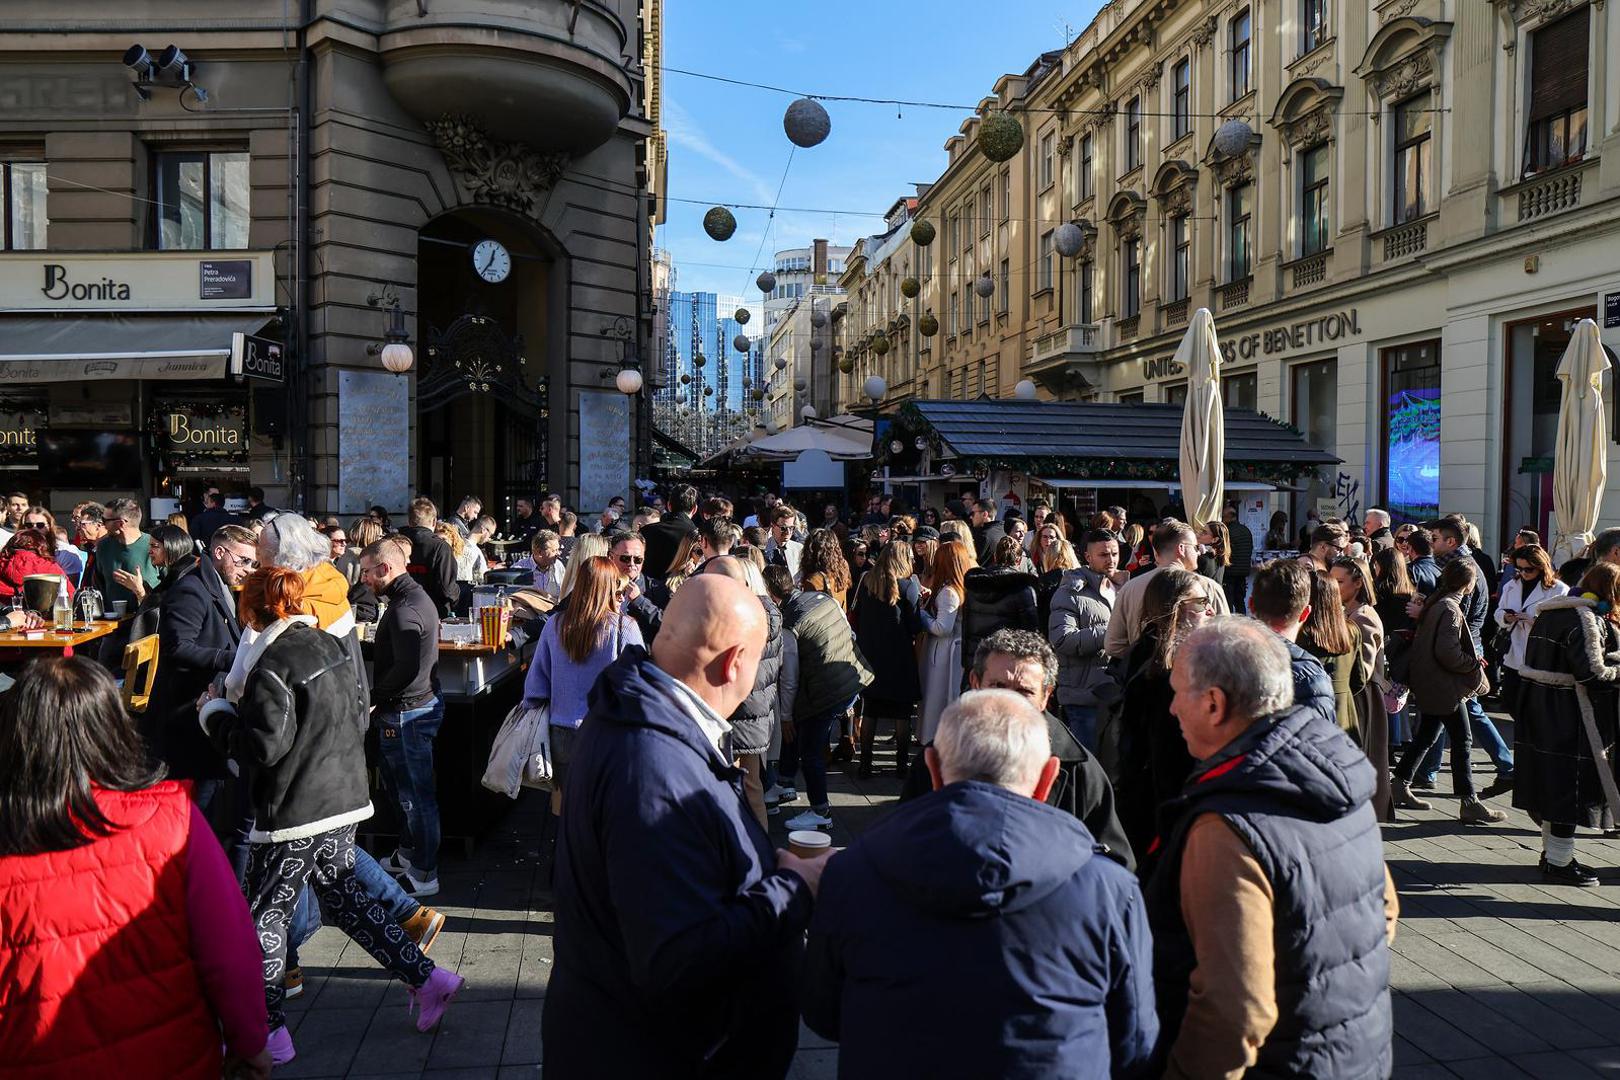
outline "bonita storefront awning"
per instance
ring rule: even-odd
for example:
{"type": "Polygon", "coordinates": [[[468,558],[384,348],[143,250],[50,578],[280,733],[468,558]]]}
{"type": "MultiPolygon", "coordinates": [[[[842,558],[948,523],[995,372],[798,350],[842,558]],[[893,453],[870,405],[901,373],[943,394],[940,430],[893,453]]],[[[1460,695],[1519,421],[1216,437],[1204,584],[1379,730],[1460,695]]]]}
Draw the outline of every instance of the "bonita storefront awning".
{"type": "Polygon", "coordinates": [[[0,385],[117,379],[166,380],[221,380],[228,372],[233,333],[254,334],[271,318],[263,313],[221,313],[213,314],[126,315],[122,314],[70,315],[41,315],[6,319],[0,338],[0,385]]]}

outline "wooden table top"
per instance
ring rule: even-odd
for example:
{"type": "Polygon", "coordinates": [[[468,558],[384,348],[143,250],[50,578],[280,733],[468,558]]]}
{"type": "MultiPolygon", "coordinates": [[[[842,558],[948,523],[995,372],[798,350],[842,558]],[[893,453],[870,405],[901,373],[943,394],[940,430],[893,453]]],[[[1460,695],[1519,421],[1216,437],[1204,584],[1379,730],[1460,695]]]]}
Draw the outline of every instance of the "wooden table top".
{"type": "Polygon", "coordinates": [[[75,631],[71,633],[61,632],[48,628],[41,632],[7,631],[0,634],[0,648],[59,648],[77,646],[112,634],[118,627],[118,620],[98,620],[88,624],[77,623],[75,631]]]}
{"type": "Polygon", "coordinates": [[[490,645],[478,642],[446,641],[442,640],[438,642],[439,653],[471,654],[491,654],[507,650],[507,645],[490,645]]]}

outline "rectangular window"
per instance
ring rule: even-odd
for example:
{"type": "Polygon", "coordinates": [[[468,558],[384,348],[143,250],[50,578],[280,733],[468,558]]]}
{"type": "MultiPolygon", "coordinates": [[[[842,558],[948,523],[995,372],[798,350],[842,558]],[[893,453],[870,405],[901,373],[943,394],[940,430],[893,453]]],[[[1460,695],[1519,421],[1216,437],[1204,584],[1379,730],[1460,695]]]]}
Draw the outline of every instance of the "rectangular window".
{"type": "Polygon", "coordinates": [[[1043,191],[1054,183],[1055,177],[1055,134],[1048,132],[1041,137],[1040,142],[1039,167],[1039,186],[1043,191]]]}
{"type": "Polygon", "coordinates": [[[1142,109],[1140,97],[1134,97],[1127,102],[1125,113],[1125,144],[1124,153],[1125,169],[1127,173],[1140,167],[1142,163],[1141,139],[1142,131],[1142,109]]]}
{"type": "Polygon", "coordinates": [[[1089,260],[1081,263],[1078,270],[1079,284],[1079,303],[1080,323],[1091,324],[1095,322],[1094,301],[1094,264],[1089,260]]]}
{"type": "Polygon", "coordinates": [[[1173,138],[1178,140],[1191,132],[1190,98],[1190,58],[1179,61],[1173,68],[1172,103],[1173,138]]]}
{"type": "Polygon", "coordinates": [[[959,332],[959,303],[958,294],[954,292],[950,296],[948,314],[949,312],[948,331],[949,335],[954,336],[959,332]]]}
{"type": "Polygon", "coordinates": [[[205,250],[246,248],[248,243],[249,213],[248,153],[244,152],[164,152],[155,154],[157,245],[158,250],[205,250]]]}
{"type": "Polygon", "coordinates": [[[979,228],[982,235],[988,233],[994,220],[993,188],[987,184],[980,191],[980,215],[979,228]]]}
{"type": "Polygon", "coordinates": [[[1220,380],[1220,384],[1223,406],[1228,409],[1244,409],[1253,411],[1258,409],[1257,384],[1257,374],[1253,370],[1244,373],[1228,374],[1223,369],[1220,380]]]}
{"type": "Polygon", "coordinates": [[[1002,259],[1000,265],[1000,273],[998,287],[999,307],[1001,314],[1006,314],[1010,307],[1010,260],[1002,259]]]}
{"type": "Polygon", "coordinates": [[[1439,512],[1441,391],[1440,342],[1436,340],[1381,350],[1384,389],[1383,442],[1385,461],[1380,505],[1388,509],[1397,521],[1419,521],[1435,517],[1439,512]]]}
{"type": "Polygon", "coordinates": [[[1590,7],[1583,7],[1535,32],[1531,37],[1530,96],[1524,158],[1525,176],[1581,161],[1588,147],[1588,76],[1590,7]]]}
{"type": "Polygon", "coordinates": [[[1010,219],[1011,203],[1011,192],[1010,171],[1004,169],[1000,176],[1000,220],[1004,223],[1010,219]]]}
{"type": "Polygon", "coordinates": [[[1054,232],[1050,230],[1042,234],[1039,240],[1039,249],[1037,287],[1038,291],[1044,291],[1052,288],[1054,275],[1053,268],[1055,254],[1054,249],[1054,232]]]}
{"type": "Polygon", "coordinates": [[[1327,249],[1331,242],[1329,189],[1329,176],[1331,147],[1327,144],[1322,144],[1304,152],[1301,156],[1300,236],[1302,256],[1316,254],[1327,249]]]}
{"type": "Polygon", "coordinates": [[[1432,91],[1426,91],[1396,106],[1394,111],[1395,139],[1392,183],[1394,194],[1393,204],[1394,224],[1400,224],[1426,215],[1433,204],[1431,192],[1433,167],[1432,158],[1432,91]]]}
{"type": "MultiPolygon", "coordinates": [[[[1291,422],[1311,445],[1331,453],[1337,450],[1337,407],[1338,401],[1337,360],[1329,359],[1292,366],[1291,422]]],[[[1308,510],[1317,508],[1323,499],[1332,499],[1335,494],[1336,469],[1320,466],[1300,476],[1296,482],[1301,490],[1294,496],[1293,522],[1305,522],[1308,510]]]]}
{"type": "Polygon", "coordinates": [[[1249,93],[1251,88],[1251,14],[1245,9],[1232,19],[1229,25],[1230,101],[1236,101],[1249,93]]]}
{"type": "Polygon", "coordinates": [[[1175,301],[1187,299],[1189,295],[1190,251],[1190,232],[1188,216],[1183,214],[1171,218],[1170,227],[1172,255],[1169,286],[1170,300],[1175,301]]]}
{"type": "Polygon", "coordinates": [[[4,206],[4,218],[0,222],[0,250],[37,250],[45,248],[48,219],[46,210],[47,192],[46,165],[42,162],[16,162],[0,162],[0,200],[4,206]]]}
{"type": "Polygon", "coordinates": [[[1130,240],[1122,243],[1122,318],[1136,317],[1140,312],[1141,302],[1141,283],[1140,244],[1138,240],[1130,240]]]}
{"type": "Polygon", "coordinates": [[[1302,28],[1301,55],[1312,51],[1327,41],[1330,34],[1328,23],[1328,0],[1301,0],[1301,18],[1302,28]]]}
{"type": "Polygon", "coordinates": [[[1228,189],[1227,195],[1228,263],[1228,281],[1237,281],[1250,276],[1252,266],[1251,259],[1252,217],[1252,184],[1240,184],[1228,189]]]}
{"type": "Polygon", "coordinates": [[[1094,140],[1092,135],[1088,134],[1080,139],[1080,191],[1079,196],[1081,200],[1092,198],[1095,194],[1094,173],[1094,140]]]}
{"type": "Polygon", "coordinates": [[[1144,403],[1144,392],[1140,390],[1117,393],[1116,401],[1120,404],[1132,405],[1144,403]]]}

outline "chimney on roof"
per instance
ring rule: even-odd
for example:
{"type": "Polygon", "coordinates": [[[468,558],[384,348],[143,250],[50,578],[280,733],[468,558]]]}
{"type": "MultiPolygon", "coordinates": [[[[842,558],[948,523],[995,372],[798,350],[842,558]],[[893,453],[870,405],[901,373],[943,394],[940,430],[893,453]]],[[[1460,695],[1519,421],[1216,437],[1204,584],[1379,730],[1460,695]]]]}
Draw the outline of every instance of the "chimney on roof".
{"type": "Polygon", "coordinates": [[[813,244],[813,265],[814,281],[821,282],[825,280],[828,272],[828,241],[824,239],[814,239],[813,244]]]}

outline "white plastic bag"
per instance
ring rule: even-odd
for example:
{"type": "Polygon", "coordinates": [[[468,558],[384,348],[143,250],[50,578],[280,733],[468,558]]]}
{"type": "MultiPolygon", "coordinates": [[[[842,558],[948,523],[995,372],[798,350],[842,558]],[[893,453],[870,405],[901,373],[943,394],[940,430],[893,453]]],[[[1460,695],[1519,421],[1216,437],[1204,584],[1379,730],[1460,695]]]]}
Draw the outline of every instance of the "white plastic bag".
{"type": "Polygon", "coordinates": [[[532,707],[520,701],[509,713],[496,736],[482,781],[484,787],[515,799],[521,787],[549,789],[553,783],[549,736],[549,707],[543,703],[532,707]]]}

